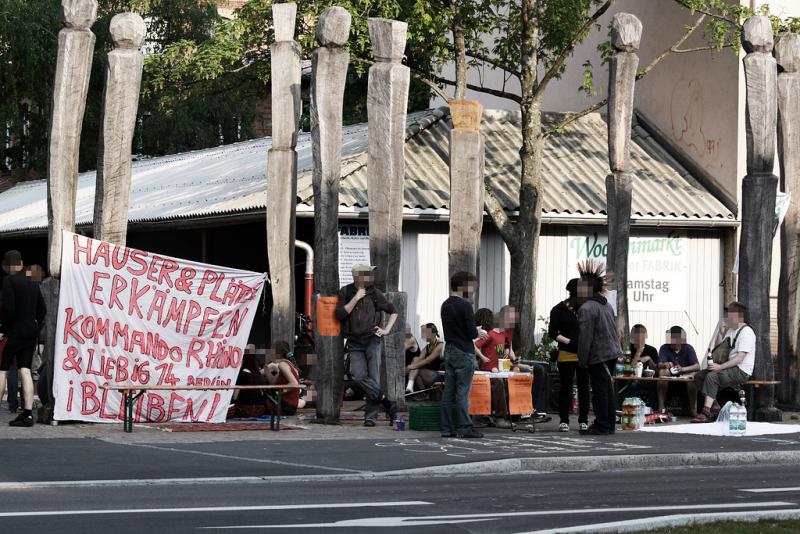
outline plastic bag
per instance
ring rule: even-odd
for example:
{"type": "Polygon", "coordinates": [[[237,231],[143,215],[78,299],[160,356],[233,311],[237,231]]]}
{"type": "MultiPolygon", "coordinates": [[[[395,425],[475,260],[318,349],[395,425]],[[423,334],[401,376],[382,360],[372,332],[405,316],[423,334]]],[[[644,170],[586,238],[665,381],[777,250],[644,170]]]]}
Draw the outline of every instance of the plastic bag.
{"type": "Polygon", "coordinates": [[[735,403],[728,401],[721,409],[718,416],[715,424],[717,425],[721,435],[727,436],[730,435],[730,427],[731,411],[735,403]]]}

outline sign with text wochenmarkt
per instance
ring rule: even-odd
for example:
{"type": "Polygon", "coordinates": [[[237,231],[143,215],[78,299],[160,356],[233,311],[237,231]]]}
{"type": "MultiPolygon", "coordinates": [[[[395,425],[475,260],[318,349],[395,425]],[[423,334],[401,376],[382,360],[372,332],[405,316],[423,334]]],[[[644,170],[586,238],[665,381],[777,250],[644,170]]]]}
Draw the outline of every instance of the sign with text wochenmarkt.
{"type": "MultiPolygon", "coordinates": [[[[688,304],[688,245],[686,235],[676,230],[661,235],[642,237],[633,235],[630,239],[628,261],[628,305],[630,311],[678,311],[685,310],[688,304]]],[[[578,277],[576,265],[581,260],[592,259],[606,264],[608,249],[608,238],[606,233],[592,232],[578,232],[568,234],[568,251],[567,274],[568,278],[578,277]]]]}
{"type": "MultiPolygon", "coordinates": [[[[54,361],[55,419],[100,422],[121,421],[125,415],[121,392],[105,389],[103,385],[160,386],[234,386],[266,277],[264,274],[202,264],[154,254],[65,232],[63,242],[61,281],[54,361]]],[[[140,397],[134,408],[134,421],[185,421],[224,422],[232,390],[202,391],[149,391],[140,397]]]]}

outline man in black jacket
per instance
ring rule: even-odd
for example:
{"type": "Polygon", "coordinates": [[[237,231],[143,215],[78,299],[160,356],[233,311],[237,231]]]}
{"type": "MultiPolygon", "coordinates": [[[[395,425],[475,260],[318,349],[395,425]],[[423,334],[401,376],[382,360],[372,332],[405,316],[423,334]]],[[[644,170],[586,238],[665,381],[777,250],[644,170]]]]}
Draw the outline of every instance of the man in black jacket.
{"type": "Polygon", "coordinates": [[[32,416],[33,398],[33,382],[30,370],[39,332],[44,323],[46,312],[45,303],[40,291],[34,282],[25,276],[21,254],[17,251],[9,251],[3,256],[2,267],[8,274],[2,282],[2,308],[0,308],[0,321],[4,335],[8,338],[0,365],[0,399],[5,391],[7,373],[13,361],[16,363],[22,385],[23,395],[23,409],[17,418],[8,423],[12,426],[31,427],[35,423],[32,416]]]}
{"type": "Polygon", "coordinates": [[[617,328],[613,310],[602,293],[605,283],[602,264],[598,265],[588,260],[579,266],[580,278],[578,284],[578,300],[580,307],[578,311],[579,330],[578,345],[578,358],[581,366],[589,370],[592,392],[592,401],[596,418],[595,422],[580,434],[606,435],[615,433],[616,409],[616,397],[613,379],[613,373],[616,361],[623,354],[617,335],[617,328]]]}
{"type": "Polygon", "coordinates": [[[391,426],[397,414],[397,404],[388,399],[381,388],[381,338],[390,332],[398,318],[394,307],[378,289],[374,287],[374,267],[366,265],[355,265],[352,270],[354,283],[340,288],[336,313],[337,320],[342,322],[344,335],[347,341],[346,351],[350,354],[350,372],[354,380],[367,396],[364,426],[375,427],[380,405],[386,410],[391,426]],[[385,327],[381,327],[381,311],[390,315],[385,327]]]}

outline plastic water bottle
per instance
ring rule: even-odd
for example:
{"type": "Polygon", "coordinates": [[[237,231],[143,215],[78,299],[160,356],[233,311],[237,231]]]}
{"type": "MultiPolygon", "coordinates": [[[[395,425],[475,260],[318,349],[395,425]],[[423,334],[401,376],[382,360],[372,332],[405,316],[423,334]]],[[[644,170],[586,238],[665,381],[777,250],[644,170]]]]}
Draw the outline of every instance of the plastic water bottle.
{"type": "Polygon", "coordinates": [[[738,403],[734,403],[731,408],[730,412],[729,427],[729,435],[734,436],[743,436],[746,432],[746,409],[738,403]]]}

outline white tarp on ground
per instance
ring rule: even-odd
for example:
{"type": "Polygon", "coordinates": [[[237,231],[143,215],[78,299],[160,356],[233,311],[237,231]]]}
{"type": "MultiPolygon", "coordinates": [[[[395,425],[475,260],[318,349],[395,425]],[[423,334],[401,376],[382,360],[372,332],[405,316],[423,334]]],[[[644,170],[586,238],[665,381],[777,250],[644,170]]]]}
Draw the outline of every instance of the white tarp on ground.
{"type": "MultiPolygon", "coordinates": [[[[656,432],[700,435],[721,436],[728,436],[727,423],[723,424],[717,423],[710,423],[706,424],[695,424],[663,425],[647,426],[640,429],[640,431],[647,432],[656,432]]],[[[757,422],[747,422],[747,430],[745,436],[755,436],[800,433],[800,425],[781,424],[757,422]]]]}

